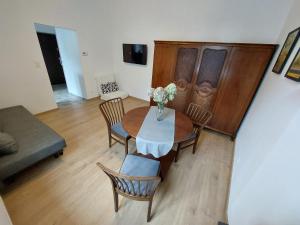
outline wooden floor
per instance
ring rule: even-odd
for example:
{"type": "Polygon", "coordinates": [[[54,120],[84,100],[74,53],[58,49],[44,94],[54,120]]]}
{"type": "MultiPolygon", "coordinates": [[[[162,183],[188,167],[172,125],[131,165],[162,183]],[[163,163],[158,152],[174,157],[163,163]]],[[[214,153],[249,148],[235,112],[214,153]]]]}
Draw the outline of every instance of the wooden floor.
{"type": "MultiPolygon", "coordinates": [[[[112,192],[110,181],[106,176],[96,165],[97,160],[103,163],[108,167],[117,170],[120,166],[124,156],[124,147],[117,143],[109,150],[108,143],[106,124],[98,109],[99,99],[94,99],[85,102],[71,105],[37,116],[65,138],[68,146],[65,150],[65,154],[57,160],[52,157],[41,162],[18,175],[15,182],[9,187],[3,198],[14,225],[33,225],[37,224],[46,225],[50,224],[81,225],[99,224],[104,225],[139,225],[146,224],[147,203],[120,198],[120,208],[118,213],[114,213],[112,192]]],[[[154,198],[151,224],[170,225],[216,225],[218,221],[225,221],[225,211],[231,167],[233,150],[233,144],[228,137],[207,131],[200,138],[197,151],[194,156],[190,149],[182,150],[178,163],[173,163],[166,178],[159,188],[154,198]]],[[[125,102],[125,110],[140,106],[148,105],[146,102],[129,97],[125,102]]],[[[134,141],[130,146],[130,150],[134,151],[134,141]]]]}

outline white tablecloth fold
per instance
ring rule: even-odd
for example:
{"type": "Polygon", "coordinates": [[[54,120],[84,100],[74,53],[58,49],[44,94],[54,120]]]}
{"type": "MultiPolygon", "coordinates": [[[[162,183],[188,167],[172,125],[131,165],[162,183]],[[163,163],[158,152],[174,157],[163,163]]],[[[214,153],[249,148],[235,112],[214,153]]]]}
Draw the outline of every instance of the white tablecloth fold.
{"type": "Polygon", "coordinates": [[[175,111],[169,108],[165,108],[164,117],[163,121],[157,121],[156,116],[157,111],[157,107],[151,106],[146,116],[136,138],[137,151],[140,153],[147,155],[147,154],[151,154],[155,157],[158,158],[167,154],[171,150],[174,143],[175,123],[175,111]]]}

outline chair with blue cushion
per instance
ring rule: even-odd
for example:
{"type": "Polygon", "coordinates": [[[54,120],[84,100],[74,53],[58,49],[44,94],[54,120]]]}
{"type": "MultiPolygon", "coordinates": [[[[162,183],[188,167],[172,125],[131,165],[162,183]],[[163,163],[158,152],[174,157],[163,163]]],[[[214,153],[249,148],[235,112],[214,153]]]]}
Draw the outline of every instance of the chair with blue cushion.
{"type": "Polygon", "coordinates": [[[177,149],[175,158],[175,162],[179,161],[178,160],[178,157],[180,150],[188,147],[193,146],[193,154],[195,153],[197,145],[198,140],[202,130],[208,123],[211,119],[213,114],[209,111],[205,109],[200,105],[194,103],[190,103],[185,113],[191,120],[193,124],[193,132],[184,140],[177,145],[177,149]]]}
{"type": "Polygon", "coordinates": [[[142,157],[135,155],[128,154],[125,158],[121,167],[119,173],[118,173],[107,168],[99,162],[97,164],[111,180],[114,200],[114,204],[115,212],[119,211],[118,210],[118,194],[131,199],[139,201],[149,201],[147,217],[147,222],[149,222],[151,218],[151,210],[153,197],[158,186],[161,180],[162,179],[158,176],[160,171],[160,162],[158,161],[142,157]]]}
{"type": "Polygon", "coordinates": [[[112,145],[112,139],[113,139],[118,142],[125,145],[125,152],[126,156],[128,153],[128,141],[131,137],[124,129],[121,122],[124,115],[124,108],[123,103],[121,98],[115,98],[104,102],[99,105],[99,108],[105,119],[108,128],[109,146],[110,148],[112,145]]]}

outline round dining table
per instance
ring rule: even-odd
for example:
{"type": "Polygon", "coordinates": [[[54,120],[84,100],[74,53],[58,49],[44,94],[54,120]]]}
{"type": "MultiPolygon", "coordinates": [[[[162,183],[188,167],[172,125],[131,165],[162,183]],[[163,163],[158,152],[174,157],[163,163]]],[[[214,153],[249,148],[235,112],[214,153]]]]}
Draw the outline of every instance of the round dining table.
{"type": "MultiPolygon", "coordinates": [[[[145,107],[141,107],[135,108],[127,112],[124,116],[122,120],[122,124],[124,129],[128,132],[131,137],[136,138],[142,125],[147,114],[151,106],[147,106],[145,107]]],[[[178,143],[182,141],[187,139],[191,134],[193,130],[193,126],[192,122],[189,118],[181,112],[175,110],[175,126],[174,139],[174,143],[178,143]]],[[[136,152],[135,154],[139,155],[156,160],[159,160],[161,164],[161,174],[162,178],[164,178],[171,164],[175,157],[175,152],[172,148],[168,154],[159,158],[156,158],[151,155],[146,155],[146,156],[136,152]]]]}
{"type": "MultiPolygon", "coordinates": [[[[147,106],[145,107],[141,107],[133,109],[127,112],[124,116],[122,121],[123,125],[123,128],[128,132],[130,136],[136,138],[145,118],[150,108],[151,107],[147,106]]],[[[184,140],[190,135],[193,130],[193,125],[191,120],[187,116],[180,112],[175,110],[175,126],[174,143],[176,143],[180,142],[184,140]]]]}

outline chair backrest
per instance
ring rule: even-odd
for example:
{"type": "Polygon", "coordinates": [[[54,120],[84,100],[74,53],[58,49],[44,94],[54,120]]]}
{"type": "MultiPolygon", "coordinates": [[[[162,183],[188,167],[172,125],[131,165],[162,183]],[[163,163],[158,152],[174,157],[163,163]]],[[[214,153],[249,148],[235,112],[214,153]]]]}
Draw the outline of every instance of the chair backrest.
{"type": "Polygon", "coordinates": [[[205,109],[200,105],[194,103],[190,103],[185,113],[192,121],[194,126],[194,132],[197,134],[199,134],[202,129],[206,126],[212,117],[212,113],[209,111],[205,109]]]}
{"type": "Polygon", "coordinates": [[[112,186],[115,191],[124,196],[135,199],[147,199],[151,198],[154,194],[157,187],[160,182],[161,178],[157,176],[137,177],[133,176],[129,176],[118,173],[107,168],[105,166],[98,162],[97,164],[111,180],[112,186]]]}
{"type": "Polygon", "coordinates": [[[110,127],[115,124],[121,122],[122,119],[124,115],[124,108],[123,103],[121,98],[115,98],[104,102],[99,105],[99,108],[104,117],[108,127],[110,127]]]}

